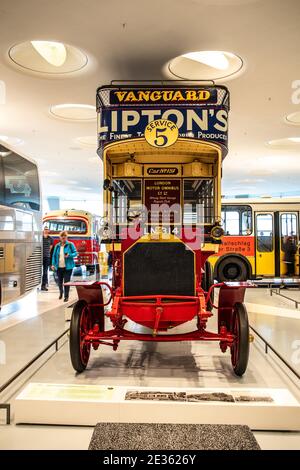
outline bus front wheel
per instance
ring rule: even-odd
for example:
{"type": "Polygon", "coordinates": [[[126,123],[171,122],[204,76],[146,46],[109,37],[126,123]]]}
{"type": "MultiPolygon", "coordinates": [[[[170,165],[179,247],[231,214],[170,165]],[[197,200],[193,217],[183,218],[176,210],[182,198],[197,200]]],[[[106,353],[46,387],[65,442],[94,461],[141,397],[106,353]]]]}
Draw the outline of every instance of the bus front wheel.
{"type": "Polygon", "coordinates": [[[228,256],[220,261],[218,266],[217,273],[217,277],[219,282],[234,281],[246,281],[249,276],[248,268],[246,263],[243,259],[233,256],[228,256]]]}

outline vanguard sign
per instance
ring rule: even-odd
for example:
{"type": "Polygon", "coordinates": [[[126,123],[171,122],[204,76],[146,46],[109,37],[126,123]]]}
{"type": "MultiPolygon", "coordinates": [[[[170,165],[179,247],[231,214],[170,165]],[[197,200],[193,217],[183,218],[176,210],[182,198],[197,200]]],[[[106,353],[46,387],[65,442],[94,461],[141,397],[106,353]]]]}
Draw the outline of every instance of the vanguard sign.
{"type": "Polygon", "coordinates": [[[103,89],[98,90],[98,99],[97,105],[98,117],[98,141],[100,150],[107,144],[125,139],[144,138],[149,126],[154,126],[158,129],[157,133],[159,138],[160,123],[166,122],[170,124],[174,123],[178,131],[178,138],[202,140],[221,144],[226,153],[227,147],[228,121],[228,91],[222,87],[223,96],[222,100],[217,101],[217,90],[210,87],[209,94],[202,90],[196,90],[193,96],[190,91],[180,90],[180,97],[173,89],[167,94],[161,89],[159,94],[151,95],[152,90],[147,94],[145,90],[142,95],[138,89],[133,95],[133,89],[121,91],[109,90],[109,97],[107,101],[99,99],[99,95],[103,89]],[[159,102],[154,105],[153,100],[156,96],[159,102]],[[190,98],[192,97],[197,98],[192,105],[190,98]],[[124,104],[123,100],[130,99],[130,108],[128,101],[124,104]],[[176,101],[182,96],[184,101],[176,101]],[[214,103],[209,102],[212,97],[214,103]],[[171,98],[168,102],[162,101],[171,98]],[[136,102],[135,99],[142,102],[136,102]],[[119,100],[119,104],[115,103],[119,100]]]}
{"type": "Polygon", "coordinates": [[[206,102],[211,103],[217,103],[217,92],[216,88],[211,88],[209,89],[152,89],[148,90],[138,89],[114,90],[110,90],[110,104],[117,104],[152,103],[156,104],[175,103],[177,102],[184,103],[206,102]]]}

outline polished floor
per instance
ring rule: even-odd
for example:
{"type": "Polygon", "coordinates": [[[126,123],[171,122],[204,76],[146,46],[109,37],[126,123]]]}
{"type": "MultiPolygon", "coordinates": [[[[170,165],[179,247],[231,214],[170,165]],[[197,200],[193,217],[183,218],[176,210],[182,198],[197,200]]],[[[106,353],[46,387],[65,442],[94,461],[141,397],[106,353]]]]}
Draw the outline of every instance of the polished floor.
{"type": "MultiPolygon", "coordinates": [[[[194,343],[186,342],[170,344],[123,342],[115,353],[109,347],[103,347],[92,354],[88,369],[83,374],[75,375],[69,360],[68,344],[63,345],[58,353],[48,358],[46,364],[40,364],[38,369],[32,376],[24,378],[24,382],[81,383],[121,385],[192,387],[262,387],[291,388],[294,394],[300,393],[298,385],[293,385],[271,356],[266,356],[260,344],[252,343],[249,366],[244,378],[239,379],[232,374],[229,354],[222,355],[218,346],[210,343],[194,343]]],[[[7,343],[7,364],[0,366],[2,383],[3,371],[6,378],[36,351],[66,328],[64,319],[65,305],[56,305],[53,309],[48,309],[36,316],[5,328],[1,332],[1,322],[6,320],[0,318],[0,338],[7,343]]],[[[93,428],[53,426],[12,426],[1,426],[0,439],[0,448],[69,449],[87,449],[93,428]]],[[[294,341],[300,340],[300,313],[298,318],[280,315],[280,306],[277,302],[277,298],[272,297],[273,307],[279,310],[276,315],[263,313],[265,305],[270,305],[269,293],[267,289],[254,289],[246,299],[249,305],[261,305],[261,312],[252,312],[250,307],[250,322],[273,344],[279,347],[292,362],[294,341]]],[[[300,433],[256,432],[255,435],[262,448],[285,448],[300,449],[300,433]]],[[[43,299],[56,293],[38,293],[38,299],[43,299]]],[[[212,330],[215,325],[214,320],[209,323],[212,330]]],[[[295,309],[287,307],[291,315],[295,309]]],[[[190,325],[185,325],[186,330],[190,325]]]]}
{"type": "MultiPolygon", "coordinates": [[[[0,449],[23,450],[87,450],[93,433],[93,428],[89,427],[59,426],[33,426],[25,425],[13,426],[13,425],[5,429],[5,432],[0,433],[0,449]]],[[[287,450],[300,450],[300,438],[299,433],[283,432],[268,432],[262,431],[253,433],[260,446],[264,450],[276,450],[280,449],[287,450]]]]}
{"type": "MultiPolygon", "coordinates": [[[[300,309],[296,308],[294,303],[283,297],[274,294],[270,296],[270,289],[248,289],[246,296],[246,304],[248,309],[250,324],[262,335],[265,340],[269,342],[284,359],[300,374],[300,309]]],[[[300,302],[300,291],[293,289],[284,290],[283,294],[300,302]]]]}
{"type": "Polygon", "coordinates": [[[64,304],[57,299],[58,295],[55,289],[51,288],[50,292],[40,292],[39,294],[31,295],[22,302],[22,308],[18,308],[16,312],[0,319],[0,339],[5,356],[0,365],[0,386],[13,375],[23,367],[35,356],[48,345],[65,330],[68,326],[65,321],[65,309],[74,302],[76,292],[72,292],[69,302],[64,304]],[[22,311],[27,312],[30,308],[33,316],[22,321],[22,311]],[[14,317],[18,317],[16,322],[14,317]],[[48,305],[45,309],[45,303],[48,305]]]}

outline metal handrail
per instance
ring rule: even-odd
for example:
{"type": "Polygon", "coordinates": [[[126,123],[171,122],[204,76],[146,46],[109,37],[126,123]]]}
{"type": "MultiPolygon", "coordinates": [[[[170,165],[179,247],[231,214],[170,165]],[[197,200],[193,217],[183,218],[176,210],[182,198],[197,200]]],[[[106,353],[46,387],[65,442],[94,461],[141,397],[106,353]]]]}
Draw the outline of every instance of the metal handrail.
{"type": "Polygon", "coordinates": [[[264,342],[265,346],[265,353],[268,354],[268,350],[270,349],[284,364],[300,381],[300,374],[283,358],[273,347],[256,329],[250,325],[250,329],[264,342]]]}
{"type": "Polygon", "coordinates": [[[282,297],[294,303],[295,305],[295,307],[297,310],[300,303],[300,301],[298,301],[288,296],[281,293],[280,290],[281,290],[280,287],[278,288],[274,288],[270,288],[270,296],[274,295],[273,294],[273,293],[282,297]],[[277,289],[279,290],[277,291],[276,289],[277,289]]]}

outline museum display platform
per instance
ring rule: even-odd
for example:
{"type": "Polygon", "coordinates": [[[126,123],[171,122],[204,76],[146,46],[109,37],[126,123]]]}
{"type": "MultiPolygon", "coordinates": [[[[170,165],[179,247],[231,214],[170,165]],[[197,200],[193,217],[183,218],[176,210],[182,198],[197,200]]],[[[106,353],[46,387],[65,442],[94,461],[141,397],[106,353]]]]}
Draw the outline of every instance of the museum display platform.
{"type": "Polygon", "coordinates": [[[189,388],[114,386],[36,383],[29,383],[23,391],[16,398],[14,407],[16,423],[71,425],[95,425],[100,422],[166,423],[199,424],[240,424],[247,425],[254,430],[300,430],[300,405],[294,396],[286,389],[238,388],[189,388]]]}

